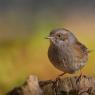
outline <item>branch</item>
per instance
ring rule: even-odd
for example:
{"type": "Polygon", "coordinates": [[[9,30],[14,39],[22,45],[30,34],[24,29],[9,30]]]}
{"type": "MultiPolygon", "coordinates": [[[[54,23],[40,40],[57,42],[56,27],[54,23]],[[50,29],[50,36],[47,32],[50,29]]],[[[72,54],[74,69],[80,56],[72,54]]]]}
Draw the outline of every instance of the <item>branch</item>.
{"type": "Polygon", "coordinates": [[[95,77],[82,76],[82,78],[77,82],[76,82],[78,78],[77,76],[72,77],[60,78],[60,80],[59,80],[56,82],[55,82],[52,80],[42,81],[38,81],[38,80],[37,76],[30,75],[29,77],[24,84],[20,87],[15,88],[11,91],[6,94],[7,95],[95,95],[95,77]]]}

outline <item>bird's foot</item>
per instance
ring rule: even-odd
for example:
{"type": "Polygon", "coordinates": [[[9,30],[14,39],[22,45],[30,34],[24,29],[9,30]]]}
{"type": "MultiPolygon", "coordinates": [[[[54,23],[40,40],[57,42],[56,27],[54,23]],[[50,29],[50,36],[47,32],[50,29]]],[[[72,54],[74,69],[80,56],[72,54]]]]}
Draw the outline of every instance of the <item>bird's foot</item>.
{"type": "Polygon", "coordinates": [[[59,75],[55,80],[52,81],[53,85],[52,83],[52,89],[54,90],[55,94],[53,95],[57,95],[58,89],[59,84],[61,79],[60,79],[59,75]]]}
{"type": "Polygon", "coordinates": [[[54,89],[55,95],[58,95],[56,94],[58,91],[58,87],[61,80],[61,77],[65,74],[67,73],[63,73],[59,75],[57,75],[59,76],[55,78],[52,82],[53,83],[52,87],[53,91],[54,89]]]}
{"type": "Polygon", "coordinates": [[[80,84],[81,79],[86,76],[82,74],[84,73],[81,73],[77,79],[76,81],[76,85],[79,81],[80,84]]]}
{"type": "Polygon", "coordinates": [[[59,75],[53,80],[53,88],[55,84],[56,85],[59,81],[60,82],[61,79],[59,78],[65,74],[67,73],[63,73],[59,75]]]}
{"type": "Polygon", "coordinates": [[[54,89],[57,85],[58,87],[58,84],[60,81],[61,80],[60,77],[58,77],[52,81],[53,85],[52,86],[54,89]]]}

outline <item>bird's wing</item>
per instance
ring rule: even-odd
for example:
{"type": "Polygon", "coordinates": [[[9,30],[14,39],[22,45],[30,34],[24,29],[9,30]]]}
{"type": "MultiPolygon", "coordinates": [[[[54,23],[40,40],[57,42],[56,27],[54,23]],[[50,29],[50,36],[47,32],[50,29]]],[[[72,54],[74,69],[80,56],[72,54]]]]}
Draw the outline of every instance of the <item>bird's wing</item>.
{"type": "Polygon", "coordinates": [[[79,47],[83,52],[84,53],[90,53],[94,51],[95,50],[90,50],[84,45],[79,42],[77,42],[77,44],[79,47]]]}
{"type": "Polygon", "coordinates": [[[88,56],[88,51],[87,47],[79,42],[77,42],[74,46],[74,51],[78,58],[82,59],[83,58],[88,56]]]}

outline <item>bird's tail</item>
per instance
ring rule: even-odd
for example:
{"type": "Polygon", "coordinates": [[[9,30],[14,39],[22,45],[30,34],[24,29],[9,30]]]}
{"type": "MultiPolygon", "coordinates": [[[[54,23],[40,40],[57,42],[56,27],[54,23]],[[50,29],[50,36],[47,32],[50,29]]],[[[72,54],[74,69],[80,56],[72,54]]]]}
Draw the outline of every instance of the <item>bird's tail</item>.
{"type": "Polygon", "coordinates": [[[86,52],[91,53],[94,51],[95,51],[95,50],[89,50],[86,52]]]}

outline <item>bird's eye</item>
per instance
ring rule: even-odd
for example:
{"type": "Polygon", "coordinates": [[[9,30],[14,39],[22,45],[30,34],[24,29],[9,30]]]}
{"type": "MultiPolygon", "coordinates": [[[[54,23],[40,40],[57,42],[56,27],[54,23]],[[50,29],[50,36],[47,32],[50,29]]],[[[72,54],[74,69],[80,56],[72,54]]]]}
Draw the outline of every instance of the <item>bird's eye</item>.
{"type": "Polygon", "coordinates": [[[56,35],[60,38],[61,38],[61,34],[56,35]]]}
{"type": "Polygon", "coordinates": [[[63,41],[67,39],[67,35],[58,34],[57,37],[58,38],[61,40],[63,40],[63,41]]]}

